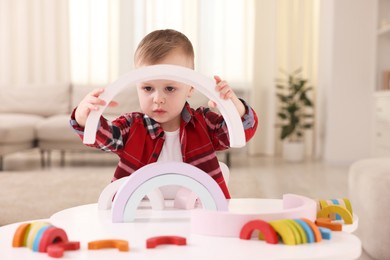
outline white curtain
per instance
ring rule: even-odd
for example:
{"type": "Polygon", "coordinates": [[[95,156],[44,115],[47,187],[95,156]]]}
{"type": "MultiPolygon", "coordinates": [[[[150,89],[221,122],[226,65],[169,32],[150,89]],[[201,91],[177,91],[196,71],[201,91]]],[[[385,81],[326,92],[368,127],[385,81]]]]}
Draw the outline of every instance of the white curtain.
{"type": "Polygon", "coordinates": [[[219,0],[212,1],[202,0],[173,0],[167,1],[151,0],[70,0],[72,66],[72,79],[74,83],[91,84],[106,84],[114,80],[120,75],[133,68],[133,54],[139,42],[145,35],[153,30],[171,28],[178,30],[187,35],[194,45],[196,57],[196,69],[207,76],[216,74],[230,81],[232,85],[238,88],[249,88],[251,75],[253,38],[252,30],[253,22],[253,0],[231,0],[227,1],[219,0]]]}
{"type": "MultiPolygon", "coordinates": [[[[70,37],[71,63],[71,73],[72,83],[77,85],[94,84],[100,85],[109,83],[118,77],[119,34],[119,0],[69,0],[70,37]]],[[[121,32],[125,34],[128,32],[121,32]]]]}
{"type": "MultiPolygon", "coordinates": [[[[307,78],[314,87],[313,98],[315,100],[316,96],[318,44],[319,0],[260,0],[255,2],[255,10],[256,14],[255,25],[255,35],[254,66],[252,95],[255,108],[260,117],[259,132],[255,137],[250,148],[251,154],[259,154],[274,155],[280,153],[280,143],[278,130],[275,127],[276,120],[275,79],[277,78],[279,69],[281,68],[287,71],[292,71],[300,67],[303,69],[303,77],[307,78]]],[[[320,145],[316,141],[319,135],[317,120],[313,130],[307,131],[305,137],[306,151],[307,155],[312,155],[316,145],[320,145]]],[[[316,117],[321,116],[316,106],[316,117]]]]}
{"type": "Polygon", "coordinates": [[[0,0],[0,86],[10,87],[14,85],[33,84],[45,84],[69,82],[69,54],[68,15],[68,0],[62,0],[54,1],[50,0],[0,0]]]}

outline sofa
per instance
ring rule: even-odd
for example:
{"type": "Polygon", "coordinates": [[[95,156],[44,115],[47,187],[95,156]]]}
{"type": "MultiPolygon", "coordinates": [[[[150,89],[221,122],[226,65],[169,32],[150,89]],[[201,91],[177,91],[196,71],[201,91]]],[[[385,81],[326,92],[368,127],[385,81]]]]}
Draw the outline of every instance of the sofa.
{"type": "MultiPolygon", "coordinates": [[[[61,152],[61,164],[63,165],[65,161],[65,154],[70,151],[91,152],[101,152],[98,150],[84,145],[78,136],[74,133],[69,124],[69,119],[71,111],[82,99],[85,95],[95,88],[104,86],[74,85],[63,83],[56,84],[15,86],[10,88],[0,85],[0,171],[4,166],[3,158],[12,153],[24,151],[30,149],[39,149],[41,156],[41,162],[42,166],[50,166],[50,155],[52,151],[56,150],[61,152]]],[[[127,111],[139,111],[139,105],[135,87],[127,88],[114,98],[120,105],[114,108],[110,107],[105,110],[104,114],[108,119],[112,119],[127,111]]],[[[208,99],[201,93],[195,91],[195,95],[189,101],[194,107],[207,105],[208,99]]],[[[226,159],[226,163],[230,166],[230,157],[228,152],[225,153],[226,159]]]]}

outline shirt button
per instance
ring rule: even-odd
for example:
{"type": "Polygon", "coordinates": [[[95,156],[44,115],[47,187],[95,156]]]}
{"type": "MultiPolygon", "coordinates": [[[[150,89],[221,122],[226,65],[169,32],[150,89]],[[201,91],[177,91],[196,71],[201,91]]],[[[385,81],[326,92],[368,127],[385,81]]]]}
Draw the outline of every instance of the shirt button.
{"type": "Polygon", "coordinates": [[[158,154],[154,153],[153,154],[152,156],[155,158],[158,158],[158,154]]]}

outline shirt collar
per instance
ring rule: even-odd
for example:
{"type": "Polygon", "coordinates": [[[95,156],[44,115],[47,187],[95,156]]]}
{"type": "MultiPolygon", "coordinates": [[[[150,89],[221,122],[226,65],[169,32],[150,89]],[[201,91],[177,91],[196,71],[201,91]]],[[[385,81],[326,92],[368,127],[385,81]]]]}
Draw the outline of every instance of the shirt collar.
{"type": "MultiPolygon", "coordinates": [[[[144,114],[144,122],[147,129],[152,139],[156,139],[158,137],[162,137],[164,133],[164,131],[158,122],[144,114]]],[[[181,113],[182,121],[181,126],[181,128],[183,124],[185,125],[191,122],[194,124],[193,119],[193,112],[188,102],[187,101],[181,113]]]]}

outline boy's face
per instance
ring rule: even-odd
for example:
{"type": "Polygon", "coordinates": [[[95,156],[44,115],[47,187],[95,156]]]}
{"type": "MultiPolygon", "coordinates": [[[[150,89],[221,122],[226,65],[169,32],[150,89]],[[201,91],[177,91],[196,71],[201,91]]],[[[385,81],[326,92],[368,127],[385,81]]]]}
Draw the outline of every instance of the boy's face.
{"type": "MultiPolygon", "coordinates": [[[[150,80],[152,81],[143,82],[137,85],[137,89],[141,111],[160,124],[165,131],[174,131],[178,129],[180,125],[181,113],[186,101],[193,93],[193,87],[185,84],[169,80],[150,80]]],[[[174,51],[165,58],[156,64],[142,64],[140,67],[144,66],[162,64],[169,64],[182,66],[192,68],[192,64],[189,60],[187,56],[183,55],[182,52],[174,51]]]]}

